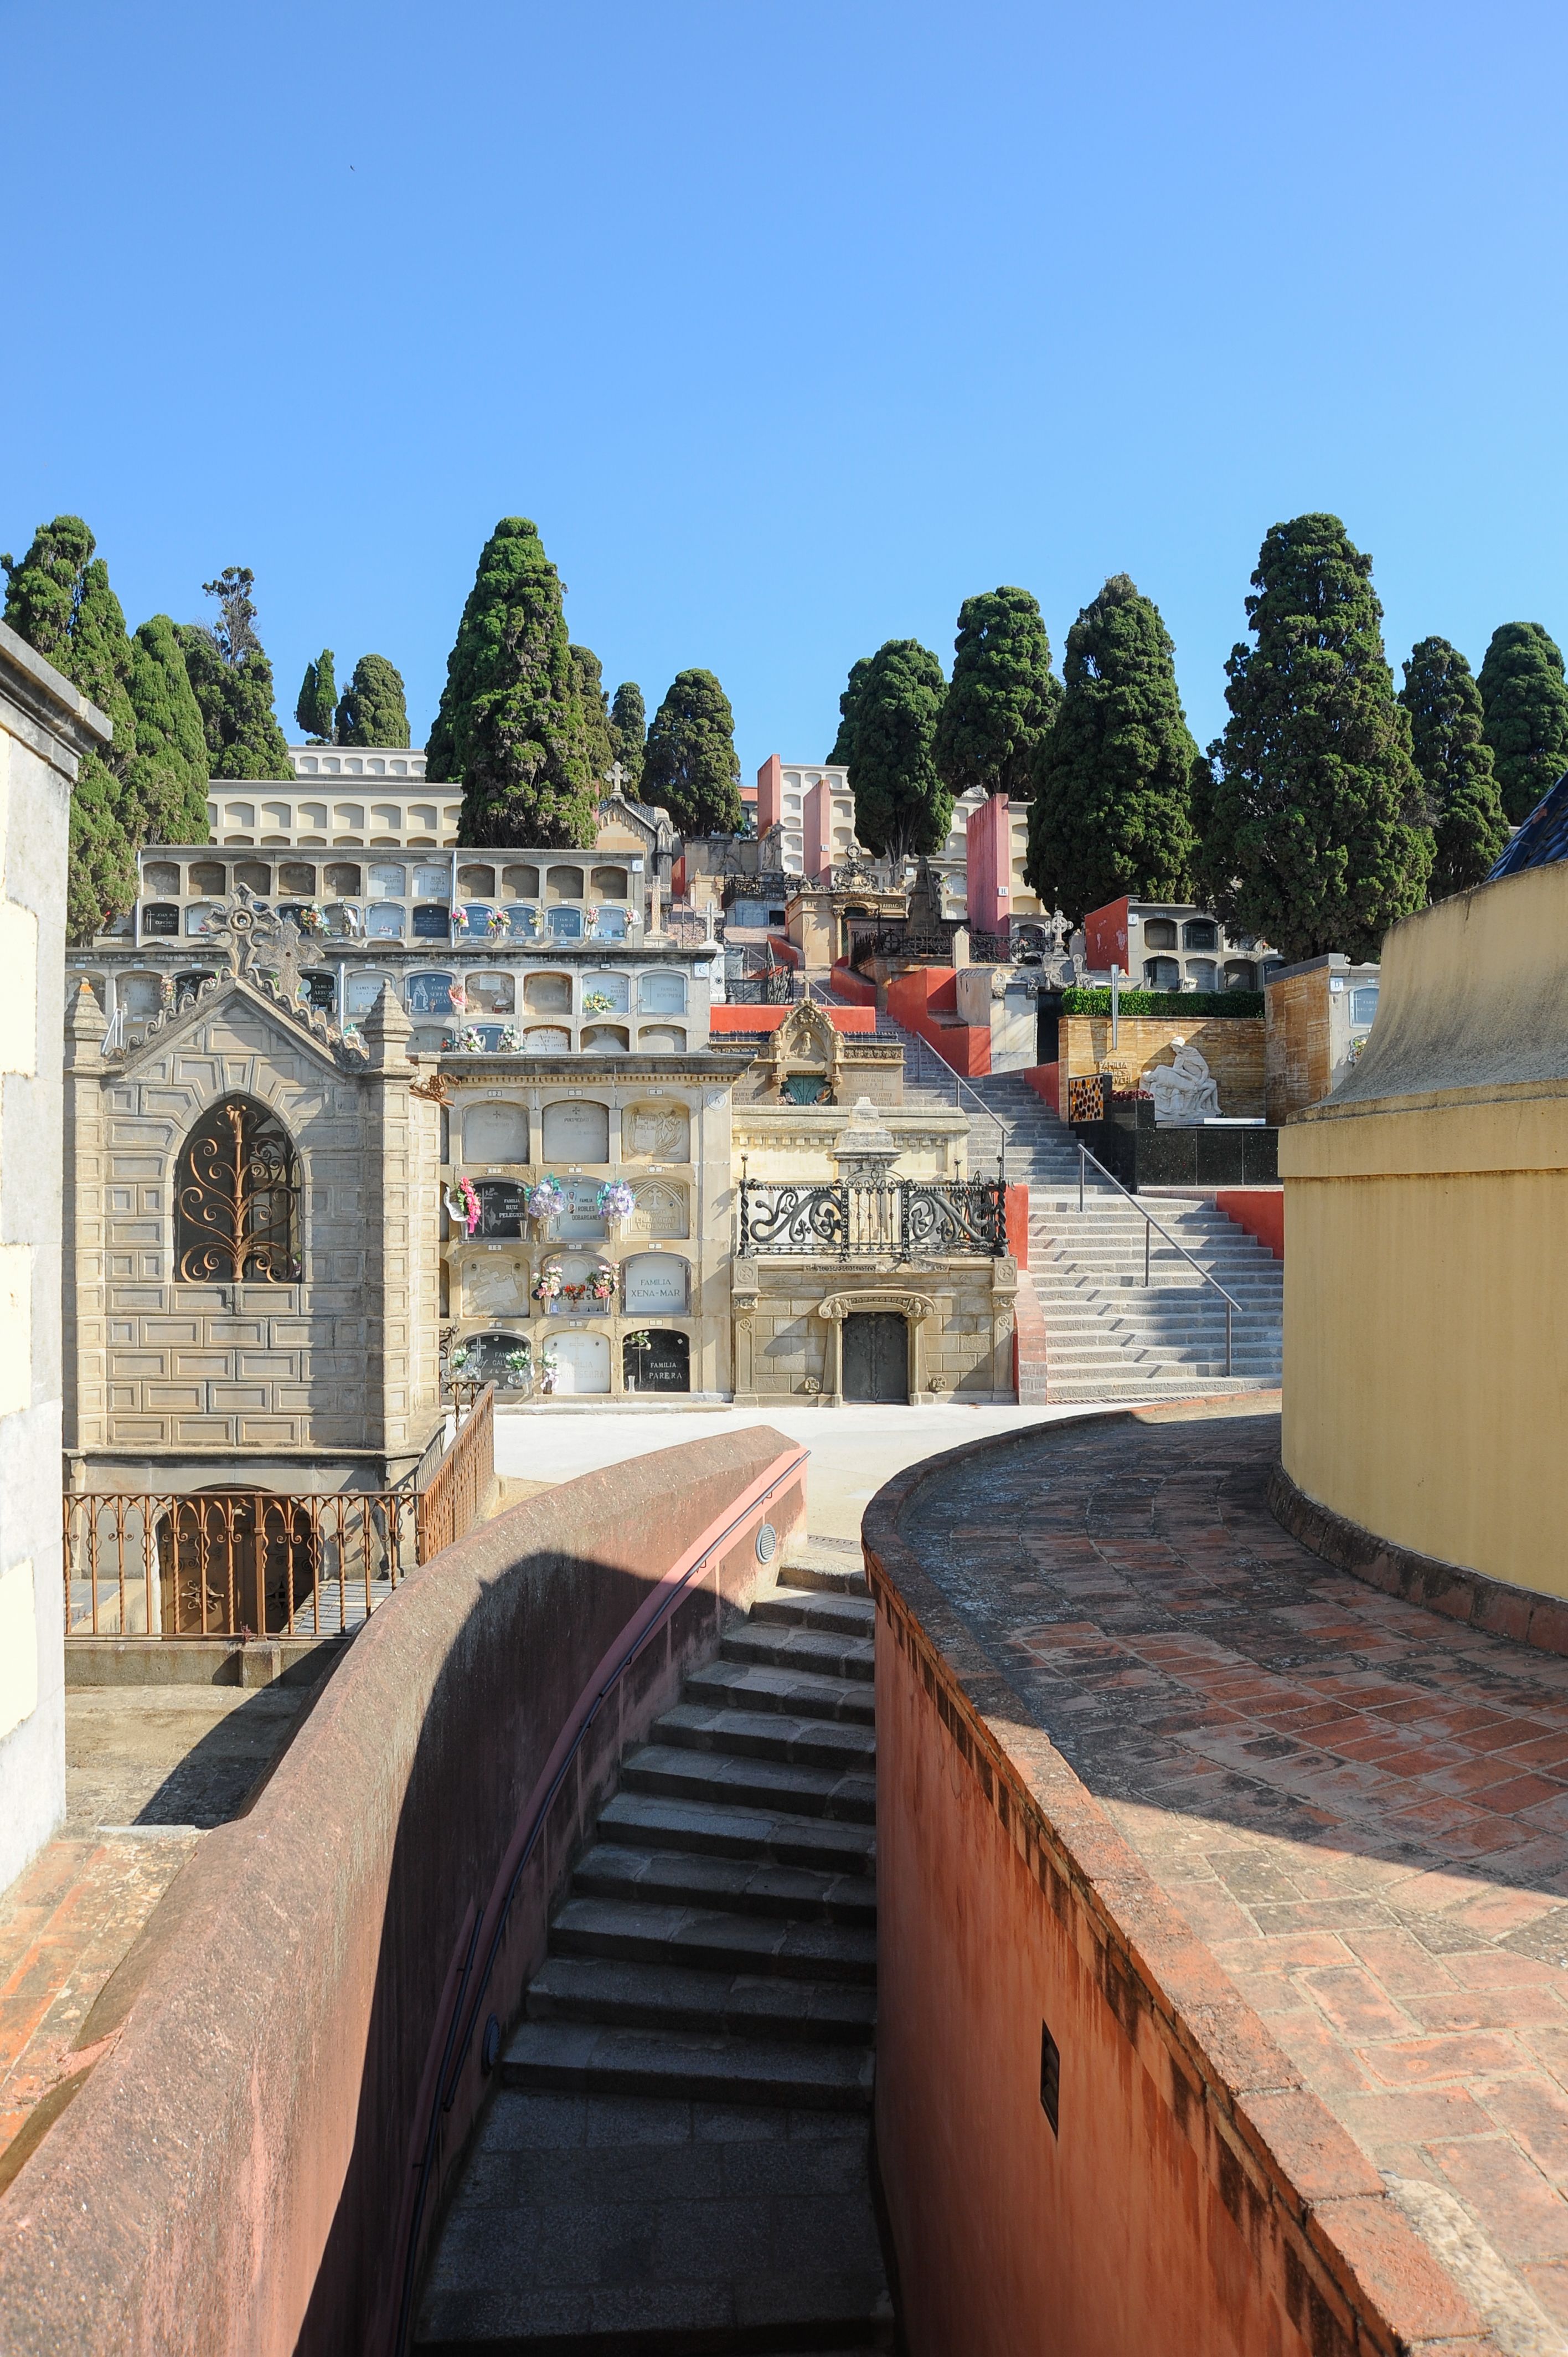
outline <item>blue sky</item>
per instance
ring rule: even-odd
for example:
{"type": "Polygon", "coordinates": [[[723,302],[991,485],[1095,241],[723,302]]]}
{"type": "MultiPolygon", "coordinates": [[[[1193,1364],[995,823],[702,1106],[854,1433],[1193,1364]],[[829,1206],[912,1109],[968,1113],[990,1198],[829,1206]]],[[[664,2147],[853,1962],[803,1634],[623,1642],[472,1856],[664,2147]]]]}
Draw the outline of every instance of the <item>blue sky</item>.
{"type": "Polygon", "coordinates": [[[571,631],[655,702],[678,668],[712,667],[733,698],[742,763],[825,756],[848,663],[888,637],[918,635],[949,662],[959,600],[1004,581],[1036,591],[1055,646],[1108,572],[1126,569],[1164,609],[1194,732],[1212,736],[1259,540],[1278,517],[1328,507],[1373,555],[1393,662],[1434,630],[1478,658],[1498,622],[1525,617],[1568,633],[1563,445],[1565,12],[1541,5],[1026,5],[897,0],[683,0],[559,6],[263,0],[258,9],[3,0],[9,351],[0,380],[0,545],[20,554],[39,518],[76,510],[91,522],[130,619],[200,611],[200,583],[230,562],[252,565],[286,727],[306,660],[380,651],[405,673],[416,739],[429,724],[479,547],[498,515],[532,514],[567,585],[571,631]]]}

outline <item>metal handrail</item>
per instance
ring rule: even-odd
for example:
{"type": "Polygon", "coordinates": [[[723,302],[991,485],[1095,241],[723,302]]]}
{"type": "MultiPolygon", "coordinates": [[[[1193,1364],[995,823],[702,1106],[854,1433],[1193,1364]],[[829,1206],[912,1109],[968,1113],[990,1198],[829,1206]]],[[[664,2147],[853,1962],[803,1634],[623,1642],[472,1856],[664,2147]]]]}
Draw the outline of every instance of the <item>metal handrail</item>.
{"type": "Polygon", "coordinates": [[[1233,1313],[1242,1306],[1172,1236],[1080,1140],[1077,1142],[1079,1157],[1079,1212],[1085,1211],[1086,1164],[1092,1163],[1097,1170],[1145,1220],[1145,1249],[1144,1286],[1150,1286],[1150,1232],[1157,1229],[1164,1240],[1195,1269],[1204,1282],[1219,1293],[1226,1305],[1226,1377],[1232,1376],[1233,1341],[1233,1313]]]}

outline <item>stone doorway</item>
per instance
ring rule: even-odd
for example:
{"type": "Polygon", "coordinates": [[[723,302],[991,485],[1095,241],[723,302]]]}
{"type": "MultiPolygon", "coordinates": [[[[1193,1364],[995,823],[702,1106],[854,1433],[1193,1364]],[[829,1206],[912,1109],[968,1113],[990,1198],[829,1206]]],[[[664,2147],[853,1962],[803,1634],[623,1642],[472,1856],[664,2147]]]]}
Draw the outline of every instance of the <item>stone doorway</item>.
{"type": "Polygon", "coordinates": [[[906,1319],[899,1314],[877,1311],[846,1315],[843,1328],[843,1396],[852,1402],[908,1403],[908,1331],[906,1319]]]}

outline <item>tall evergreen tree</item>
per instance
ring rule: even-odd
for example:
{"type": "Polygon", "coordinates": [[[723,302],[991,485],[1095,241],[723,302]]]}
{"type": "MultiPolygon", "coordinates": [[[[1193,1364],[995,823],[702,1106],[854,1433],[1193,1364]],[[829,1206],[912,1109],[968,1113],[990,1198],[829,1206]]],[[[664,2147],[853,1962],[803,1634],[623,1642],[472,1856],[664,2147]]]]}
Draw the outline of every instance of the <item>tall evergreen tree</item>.
{"type": "Polygon", "coordinates": [[[936,852],[947,839],[953,801],[937,771],[933,748],[947,687],[938,656],[915,640],[887,640],[864,665],[858,685],[851,674],[851,702],[843,719],[850,731],[849,781],[854,802],[856,835],[874,855],[901,857],[936,852]]]}
{"type": "Polygon", "coordinates": [[[373,653],[360,657],[335,713],[337,741],[345,746],[409,747],[410,737],[403,677],[388,659],[373,653]]]}
{"type": "Polygon", "coordinates": [[[1483,881],[1507,841],[1509,831],[1495,777],[1491,749],[1483,739],[1484,716],[1481,696],[1466,659],[1445,640],[1431,636],[1417,644],[1402,668],[1404,683],[1399,699],[1411,716],[1413,758],[1423,786],[1436,850],[1428,888],[1434,901],[1467,889],[1483,881]]]}
{"type": "Polygon", "coordinates": [[[1511,622],[1499,627],[1493,634],[1482,663],[1478,683],[1484,712],[1486,741],[1491,749],[1503,809],[1510,823],[1519,825],[1568,767],[1568,696],[1563,654],[1543,626],[1536,622],[1511,622]]]}
{"type": "Polygon", "coordinates": [[[935,740],[934,758],[942,781],[956,797],[974,788],[1025,800],[1033,792],[1034,759],[1061,705],[1062,687],[1051,669],[1051,650],[1037,602],[1026,589],[1004,587],[965,599],[960,610],[954,665],[935,740]]]}
{"type": "Polygon", "coordinates": [[[1338,517],[1310,513],[1272,527],[1263,544],[1246,608],[1255,643],[1236,646],[1227,666],[1230,720],[1209,755],[1214,772],[1199,867],[1216,912],[1264,937],[1293,961],[1338,950],[1359,958],[1375,958],[1387,926],[1423,905],[1434,852],[1421,783],[1412,754],[1409,716],[1396,699],[1381,639],[1381,608],[1370,584],[1371,560],[1353,546],[1338,517]]]}
{"type": "Polygon", "coordinates": [[[615,758],[619,760],[624,773],[623,791],[628,800],[638,799],[644,763],[647,730],[645,704],[639,685],[633,682],[624,682],[617,688],[610,710],[611,736],[615,758]]]}
{"type": "Polygon", "coordinates": [[[1122,894],[1138,899],[1180,900],[1187,897],[1194,848],[1191,806],[1193,770],[1200,757],[1187,725],[1175,674],[1174,646],[1156,607],[1123,575],[1117,575],[1081,612],[1068,635],[1064,695],[1050,731],[1037,745],[1026,875],[1044,900],[1077,918],[1122,894]]]}
{"type": "Polygon", "coordinates": [[[602,668],[599,659],[589,649],[572,643],[569,650],[576,679],[577,694],[581,710],[585,758],[597,797],[608,791],[607,780],[616,754],[608,701],[602,681],[602,668]]]}
{"type": "Polygon", "coordinates": [[[141,817],[125,778],[137,751],[135,718],[128,690],[132,659],[123,615],[90,530],[81,518],[64,514],[39,527],[21,564],[3,558],[7,583],[4,619],[104,712],[113,725],[114,740],[106,752],[83,755],[70,803],[67,924],[70,940],[82,943],[134,904],[136,887],[134,852],[141,817]]]}
{"type": "Polygon", "coordinates": [[[295,707],[295,719],[311,740],[328,743],[333,740],[336,724],[337,695],[333,650],[324,649],[318,658],[306,665],[295,707]]]}
{"type": "Polygon", "coordinates": [[[874,658],[860,658],[852,665],[846,687],[839,698],[840,723],[833,745],[827,759],[827,766],[850,766],[853,760],[854,720],[860,694],[874,658]]]}
{"type": "Polygon", "coordinates": [[[746,817],[739,791],[739,766],[734,745],[734,719],[731,705],[716,677],[707,670],[690,669],[676,676],[658,710],[648,735],[641,784],[643,801],[667,810],[682,835],[738,834],[745,830],[746,817]]]}
{"type": "Polygon", "coordinates": [[[438,713],[427,742],[426,775],[431,780],[463,783],[460,836],[465,845],[586,848],[594,841],[597,791],[588,770],[577,684],[562,605],[562,585],[531,520],[502,518],[486,545],[461,619],[438,713]]]}
{"type": "Polygon", "coordinates": [[[274,673],[255,630],[254,576],[250,568],[230,566],[203,590],[219,603],[218,623],[177,625],[191,685],[202,715],[211,777],[252,780],[293,779],[286,744],[274,711],[274,673]]]}
{"type": "Polygon", "coordinates": [[[140,624],[131,641],[130,700],[134,709],[137,750],[130,779],[139,806],[142,841],[175,844],[200,844],[208,841],[208,754],[202,719],[190,683],[176,626],[168,616],[159,614],[140,624]]]}

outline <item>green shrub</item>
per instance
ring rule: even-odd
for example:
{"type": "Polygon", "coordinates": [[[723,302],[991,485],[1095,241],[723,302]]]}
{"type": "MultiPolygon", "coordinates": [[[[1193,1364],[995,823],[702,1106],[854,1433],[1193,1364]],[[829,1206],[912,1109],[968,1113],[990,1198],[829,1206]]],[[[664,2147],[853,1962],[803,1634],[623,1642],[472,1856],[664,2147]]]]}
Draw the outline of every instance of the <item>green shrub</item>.
{"type": "MultiPolygon", "coordinates": [[[[1239,989],[1218,993],[1159,992],[1129,988],[1119,991],[1119,1012],[1126,1017],[1261,1017],[1264,1011],[1263,993],[1239,989]]],[[[1061,994],[1062,1014],[1109,1017],[1112,1009],[1110,987],[1077,986],[1064,989],[1061,994]]]]}

